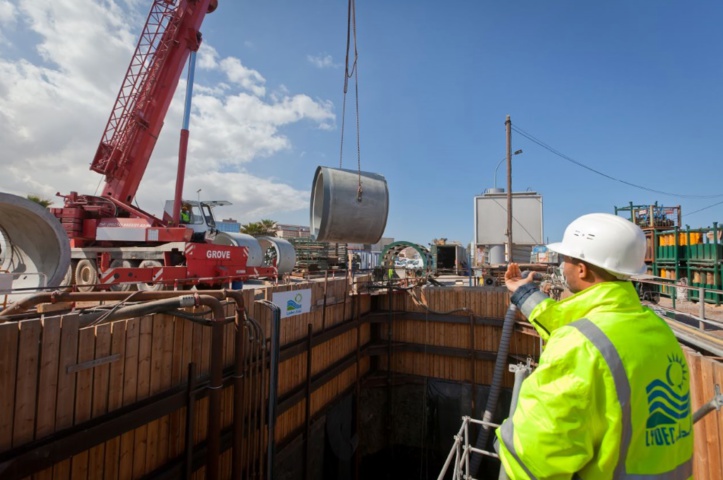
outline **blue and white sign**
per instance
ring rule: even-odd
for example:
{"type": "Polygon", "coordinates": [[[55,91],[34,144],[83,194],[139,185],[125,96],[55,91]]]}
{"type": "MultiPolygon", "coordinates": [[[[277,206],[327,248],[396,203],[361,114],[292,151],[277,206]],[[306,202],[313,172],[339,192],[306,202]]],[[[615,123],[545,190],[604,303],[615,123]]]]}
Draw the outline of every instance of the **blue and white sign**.
{"type": "Polygon", "coordinates": [[[311,289],[305,289],[303,290],[297,290],[281,292],[273,292],[272,297],[272,302],[279,307],[281,311],[280,316],[282,318],[290,317],[291,316],[310,312],[311,308],[311,303],[312,293],[311,289]]]}

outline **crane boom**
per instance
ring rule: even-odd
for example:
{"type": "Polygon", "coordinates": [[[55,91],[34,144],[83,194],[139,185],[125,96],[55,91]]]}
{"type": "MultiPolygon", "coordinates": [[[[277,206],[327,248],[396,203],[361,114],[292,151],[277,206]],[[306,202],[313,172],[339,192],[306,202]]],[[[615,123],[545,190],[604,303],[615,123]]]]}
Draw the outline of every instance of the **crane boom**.
{"type": "MultiPolygon", "coordinates": [[[[64,207],[51,209],[70,239],[72,261],[67,277],[82,291],[113,289],[122,291],[177,288],[181,285],[200,285],[218,287],[253,278],[278,278],[277,258],[265,258],[260,242],[249,236],[234,232],[217,232],[209,202],[197,205],[198,214],[179,223],[178,212],[181,201],[188,132],[188,117],[184,118],[179,151],[177,181],[173,212],[165,208],[163,220],[132,204],[147,167],[186,62],[199,48],[201,41],[199,29],[206,14],[216,10],[218,0],[146,0],[152,5],[90,168],[106,177],[102,196],[80,195],[75,191],[63,196],[64,207]]],[[[292,260],[284,260],[284,265],[293,264],[294,252],[290,245],[283,247],[292,260]]],[[[189,86],[192,85],[192,64],[189,68],[189,86]]],[[[190,108],[190,91],[189,87],[186,115],[190,108]]]]}
{"type": "Polygon", "coordinates": [[[106,181],[102,196],[108,197],[126,205],[131,205],[144,174],[184,67],[190,53],[197,50],[201,41],[200,26],[206,14],[215,10],[218,0],[154,0],[145,24],[90,169],[106,176],[106,181]]]}

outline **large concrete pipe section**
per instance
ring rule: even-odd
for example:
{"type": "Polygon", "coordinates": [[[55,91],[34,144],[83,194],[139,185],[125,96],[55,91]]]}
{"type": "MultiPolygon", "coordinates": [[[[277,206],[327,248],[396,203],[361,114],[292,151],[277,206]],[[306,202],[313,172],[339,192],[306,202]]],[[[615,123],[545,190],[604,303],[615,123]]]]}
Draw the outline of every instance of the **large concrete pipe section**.
{"type": "Polygon", "coordinates": [[[228,232],[218,232],[214,238],[213,243],[219,245],[246,247],[248,256],[247,263],[247,267],[262,267],[264,255],[261,246],[256,238],[250,235],[240,233],[228,232]]]}
{"type": "Polygon", "coordinates": [[[321,242],[331,242],[373,244],[379,241],[385,229],[388,213],[389,197],[386,179],[378,174],[325,167],[318,167],[314,178],[311,197],[310,220],[311,235],[321,242]],[[361,192],[359,192],[359,182],[361,178],[361,192]]]}
{"type": "Polygon", "coordinates": [[[60,287],[70,265],[70,247],[67,235],[60,223],[47,209],[36,203],[21,197],[5,193],[0,193],[0,273],[12,273],[12,289],[22,291],[9,297],[10,302],[14,302],[34,293],[31,289],[41,287],[60,287]]]}
{"type": "Polygon", "coordinates": [[[294,247],[290,242],[282,238],[264,236],[257,239],[264,254],[264,266],[276,266],[278,274],[283,274],[290,273],[293,269],[296,263],[296,256],[294,247]]]}

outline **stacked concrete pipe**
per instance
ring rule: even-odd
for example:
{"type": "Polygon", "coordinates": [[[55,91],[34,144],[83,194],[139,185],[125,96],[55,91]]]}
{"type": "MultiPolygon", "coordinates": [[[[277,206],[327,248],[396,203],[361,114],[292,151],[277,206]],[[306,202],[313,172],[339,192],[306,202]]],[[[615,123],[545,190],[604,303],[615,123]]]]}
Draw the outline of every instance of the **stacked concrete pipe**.
{"type": "Polygon", "coordinates": [[[12,292],[8,301],[13,302],[35,293],[36,289],[44,287],[60,287],[70,267],[70,247],[67,235],[60,223],[47,209],[36,203],[21,197],[5,193],[0,193],[0,274],[12,274],[12,292]]]}

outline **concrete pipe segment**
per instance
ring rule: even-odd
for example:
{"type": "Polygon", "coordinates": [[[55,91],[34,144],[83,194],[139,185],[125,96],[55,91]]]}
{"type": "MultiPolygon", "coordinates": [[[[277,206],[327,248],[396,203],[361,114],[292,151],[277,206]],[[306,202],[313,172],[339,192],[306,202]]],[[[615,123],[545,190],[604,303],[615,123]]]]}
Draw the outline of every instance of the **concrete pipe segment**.
{"type": "Polygon", "coordinates": [[[378,174],[325,167],[318,167],[314,178],[311,197],[310,222],[311,235],[321,242],[331,242],[373,244],[378,242],[382,236],[387,222],[389,199],[387,184],[385,178],[378,174]],[[361,196],[357,195],[360,179],[362,188],[361,196]]]}
{"type": "Polygon", "coordinates": [[[9,301],[14,302],[34,293],[31,289],[42,287],[60,287],[70,265],[70,247],[67,235],[60,223],[47,209],[36,203],[21,197],[5,193],[0,193],[0,274],[12,273],[12,289],[21,291],[10,295],[9,301]]]}
{"type": "Polygon", "coordinates": [[[232,232],[218,232],[212,242],[217,245],[221,245],[243,247],[247,247],[248,250],[247,267],[258,267],[262,266],[263,258],[262,248],[257,239],[250,235],[232,232]]]}
{"type": "Polygon", "coordinates": [[[293,269],[296,263],[296,256],[294,247],[290,242],[282,238],[274,237],[268,237],[265,236],[257,238],[264,254],[264,262],[265,266],[275,266],[279,274],[283,274],[290,273],[293,269]]]}

